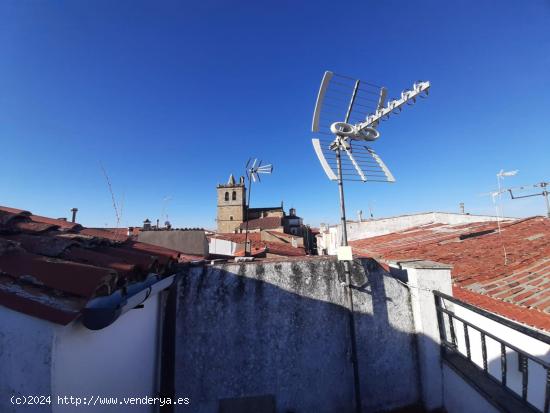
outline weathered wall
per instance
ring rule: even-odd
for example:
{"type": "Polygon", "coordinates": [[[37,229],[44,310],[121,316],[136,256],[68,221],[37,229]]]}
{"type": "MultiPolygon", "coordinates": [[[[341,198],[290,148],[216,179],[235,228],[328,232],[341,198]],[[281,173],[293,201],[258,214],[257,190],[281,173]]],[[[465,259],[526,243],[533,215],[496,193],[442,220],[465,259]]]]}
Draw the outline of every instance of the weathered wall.
{"type": "Polygon", "coordinates": [[[0,318],[1,322],[0,335],[0,412],[51,412],[51,405],[12,405],[10,400],[11,396],[49,395],[52,393],[50,377],[52,358],[51,352],[55,326],[53,324],[7,308],[0,305],[0,318]]]}
{"type": "MultiPolygon", "coordinates": [[[[193,269],[180,280],[176,336],[176,394],[190,397],[193,411],[199,413],[217,413],[218,399],[270,394],[276,395],[277,412],[318,412],[351,412],[353,404],[353,373],[350,357],[348,318],[344,289],[341,284],[344,277],[341,265],[330,258],[298,261],[216,265],[193,269]]],[[[359,361],[364,412],[383,410],[411,404],[419,400],[418,373],[413,322],[408,289],[384,273],[374,261],[366,260],[354,264],[353,279],[359,361]]]]}
{"type": "Polygon", "coordinates": [[[174,230],[172,231],[141,231],[138,236],[138,241],[168,248],[187,254],[204,256],[208,255],[208,242],[204,231],[200,230],[186,230],[184,231],[174,230]]]}

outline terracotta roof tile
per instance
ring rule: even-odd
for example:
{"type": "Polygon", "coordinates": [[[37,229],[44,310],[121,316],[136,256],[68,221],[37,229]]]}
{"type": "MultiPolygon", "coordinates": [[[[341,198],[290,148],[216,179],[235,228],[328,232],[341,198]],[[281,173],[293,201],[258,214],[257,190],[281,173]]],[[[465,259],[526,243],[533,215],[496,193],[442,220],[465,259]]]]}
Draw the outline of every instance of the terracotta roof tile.
{"type": "MultiPolygon", "coordinates": [[[[281,217],[262,217],[264,218],[259,218],[248,221],[248,230],[261,229],[273,229],[278,228],[283,226],[281,217]]],[[[243,230],[246,228],[246,221],[240,224],[239,228],[243,230]]]]}
{"type": "Polygon", "coordinates": [[[110,231],[84,228],[80,224],[34,215],[27,211],[0,206],[0,305],[60,324],[65,324],[77,318],[88,300],[96,296],[109,294],[125,285],[144,279],[150,273],[166,274],[179,262],[187,262],[202,258],[183,254],[164,248],[130,240],[110,231]]]}
{"type": "Polygon", "coordinates": [[[526,219],[503,222],[499,233],[497,222],[488,222],[453,225],[438,224],[422,226],[390,234],[350,242],[356,255],[392,260],[417,259],[426,259],[453,265],[452,275],[456,293],[461,294],[466,301],[515,320],[546,330],[550,325],[550,317],[545,313],[550,311],[550,220],[542,217],[532,217],[526,219]]]}

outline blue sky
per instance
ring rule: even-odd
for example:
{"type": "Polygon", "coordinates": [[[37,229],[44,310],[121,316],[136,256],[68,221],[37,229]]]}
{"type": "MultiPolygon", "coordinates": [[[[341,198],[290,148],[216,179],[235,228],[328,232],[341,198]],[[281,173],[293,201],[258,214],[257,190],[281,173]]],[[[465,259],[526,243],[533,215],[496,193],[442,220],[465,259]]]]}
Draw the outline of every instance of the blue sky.
{"type": "MultiPolygon", "coordinates": [[[[252,206],[293,205],[309,224],[338,221],[338,194],[336,185],[325,178],[311,146],[310,123],[318,86],[325,69],[385,85],[393,96],[419,79],[432,81],[431,96],[381,126],[381,139],[373,145],[397,177],[397,184],[348,184],[346,194],[350,218],[370,204],[376,217],[430,210],[457,211],[461,201],[470,213],[492,213],[491,197],[479,195],[494,189],[499,169],[520,169],[518,176],[506,179],[505,185],[528,184],[550,179],[550,1],[482,1],[202,1],[7,1],[0,2],[0,141],[3,159],[0,163],[0,204],[55,217],[68,216],[73,205],[79,208],[79,221],[88,226],[115,225],[112,202],[100,165],[108,171],[116,197],[124,199],[122,225],[134,225],[161,216],[164,198],[170,196],[165,209],[173,225],[215,227],[216,184],[227,180],[229,173],[242,174],[247,159],[254,155],[275,164],[274,173],[254,189],[252,206]]],[[[504,214],[522,216],[545,213],[543,198],[503,202],[504,214]]]]}

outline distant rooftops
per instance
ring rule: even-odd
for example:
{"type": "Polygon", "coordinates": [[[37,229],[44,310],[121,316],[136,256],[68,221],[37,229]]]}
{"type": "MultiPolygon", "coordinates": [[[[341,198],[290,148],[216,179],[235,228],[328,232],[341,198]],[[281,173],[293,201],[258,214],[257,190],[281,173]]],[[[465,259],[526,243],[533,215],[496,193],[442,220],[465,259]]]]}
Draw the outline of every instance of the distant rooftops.
{"type": "Polygon", "coordinates": [[[461,224],[446,224],[434,223],[388,234],[349,242],[356,255],[395,261],[415,259],[431,260],[453,265],[452,275],[454,286],[454,295],[488,310],[537,328],[550,331],[550,219],[539,217],[534,217],[514,221],[502,222],[500,233],[496,221],[461,224]]]}
{"type": "Polygon", "coordinates": [[[169,249],[131,240],[124,233],[101,229],[85,228],[79,224],[35,215],[27,211],[0,206],[0,304],[20,312],[60,324],[67,324],[78,317],[88,301],[95,297],[107,295],[126,285],[141,281],[151,273],[168,276],[176,264],[202,259],[202,257],[186,255],[169,249]]]}
{"type": "MultiPolygon", "coordinates": [[[[279,217],[264,217],[262,218],[253,219],[248,221],[248,230],[254,230],[259,229],[263,230],[268,229],[275,229],[279,228],[283,226],[283,218],[279,217]]],[[[247,220],[239,225],[239,229],[244,231],[247,227],[247,220]]]]}
{"type": "MultiPolygon", "coordinates": [[[[269,241],[263,240],[260,232],[256,232],[254,233],[249,233],[248,238],[251,244],[253,255],[259,256],[267,254],[276,255],[286,257],[292,257],[305,256],[306,254],[304,247],[295,247],[291,245],[291,243],[269,241]]],[[[215,238],[235,242],[233,243],[243,244],[243,246],[239,248],[235,255],[238,256],[244,255],[244,245],[246,234],[244,233],[224,233],[220,234],[212,234],[208,235],[208,238],[215,238]]],[[[284,238],[292,237],[291,235],[273,231],[266,231],[269,233],[284,238]]]]}

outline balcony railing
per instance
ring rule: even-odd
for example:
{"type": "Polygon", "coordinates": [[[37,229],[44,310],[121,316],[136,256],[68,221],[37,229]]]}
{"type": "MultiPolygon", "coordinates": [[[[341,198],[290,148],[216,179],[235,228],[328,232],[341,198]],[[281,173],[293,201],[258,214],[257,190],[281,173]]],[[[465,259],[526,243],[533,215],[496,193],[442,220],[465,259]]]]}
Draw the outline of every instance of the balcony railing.
{"type": "Polygon", "coordinates": [[[498,384],[512,397],[523,403],[525,407],[531,411],[549,413],[550,405],[550,363],[518,347],[517,342],[517,337],[527,336],[526,340],[534,339],[544,344],[550,345],[550,337],[538,331],[481,309],[434,290],[434,295],[438,321],[440,337],[442,345],[442,358],[450,361],[458,356],[468,362],[470,371],[473,365],[482,373],[481,377],[485,377],[498,384]],[[483,328],[480,324],[487,326],[494,325],[493,321],[520,334],[516,336],[516,345],[500,337],[510,330],[503,329],[483,328]],[[530,384],[539,390],[537,397],[529,395],[530,379],[539,382],[530,384]],[[512,386],[509,377],[514,377],[516,384],[522,383],[520,388],[512,386]],[[488,344],[489,340],[491,345],[493,359],[488,358],[488,344]],[[469,312],[462,309],[475,313],[473,318],[469,312]],[[500,330],[501,334],[495,333],[495,330],[500,330]],[[460,315],[456,314],[461,307],[460,315]]]}

